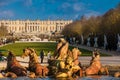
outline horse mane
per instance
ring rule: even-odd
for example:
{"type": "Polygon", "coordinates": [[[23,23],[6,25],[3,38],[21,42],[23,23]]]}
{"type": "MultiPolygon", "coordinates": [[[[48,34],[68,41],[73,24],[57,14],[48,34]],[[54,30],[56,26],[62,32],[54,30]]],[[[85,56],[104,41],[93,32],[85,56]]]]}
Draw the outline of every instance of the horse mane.
{"type": "Polygon", "coordinates": [[[31,52],[29,56],[31,60],[30,62],[34,61],[35,63],[39,63],[39,58],[38,60],[37,54],[35,50],[36,49],[31,48],[27,48],[29,51],[30,49],[30,53],[31,52]],[[30,57],[30,55],[31,55],[31,56],[30,57]]]}
{"type": "Polygon", "coordinates": [[[32,48],[28,48],[32,53],[36,53],[36,51],[32,48]]]}
{"type": "Polygon", "coordinates": [[[8,55],[9,53],[9,56],[14,56],[15,58],[15,56],[12,51],[9,51],[8,55]]]}
{"type": "Polygon", "coordinates": [[[7,58],[8,63],[10,61],[17,61],[15,54],[14,55],[12,51],[9,51],[7,58]],[[13,58],[10,60],[8,59],[13,58]]]}
{"type": "Polygon", "coordinates": [[[18,64],[18,59],[17,61],[15,54],[12,53],[14,52],[9,51],[7,58],[7,62],[9,63],[10,62],[17,62],[18,64]]]}

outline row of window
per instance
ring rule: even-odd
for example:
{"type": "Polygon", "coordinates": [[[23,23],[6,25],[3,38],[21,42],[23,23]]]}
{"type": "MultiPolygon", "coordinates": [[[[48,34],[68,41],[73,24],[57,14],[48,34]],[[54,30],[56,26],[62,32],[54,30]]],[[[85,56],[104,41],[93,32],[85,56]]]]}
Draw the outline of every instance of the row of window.
{"type": "MultiPolygon", "coordinates": [[[[10,27],[9,26],[8,31],[14,30],[15,31],[53,31],[57,28],[55,27],[39,27],[41,28],[32,26],[28,27],[22,27],[24,26],[20,27],[22,26],[18,27],[10,27]]],[[[63,29],[61,28],[63,27],[59,27],[59,30],[63,29]]]]}
{"type": "Polygon", "coordinates": [[[34,24],[32,25],[37,24],[37,25],[44,24],[62,24],[60,25],[64,24],[68,24],[72,22],[46,22],[48,21],[42,22],[22,22],[24,21],[20,22],[16,22],[12,21],[14,22],[2,22],[0,23],[5,25],[6,23],[6,25],[9,24],[32,24],[30,25],[34,24]]]}

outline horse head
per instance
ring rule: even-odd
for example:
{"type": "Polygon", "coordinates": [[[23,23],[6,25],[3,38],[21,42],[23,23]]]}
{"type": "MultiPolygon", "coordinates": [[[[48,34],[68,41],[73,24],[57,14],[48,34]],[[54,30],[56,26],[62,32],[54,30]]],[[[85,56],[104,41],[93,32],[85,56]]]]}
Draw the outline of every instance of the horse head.
{"type": "Polygon", "coordinates": [[[9,52],[7,58],[8,61],[12,61],[16,59],[15,55],[10,51],[9,52]]]}
{"type": "Polygon", "coordinates": [[[35,50],[31,48],[25,48],[24,50],[23,48],[23,53],[21,57],[24,58],[29,56],[30,62],[31,64],[29,65],[32,65],[32,63],[38,63],[39,62],[38,57],[35,50]]]}
{"type": "Polygon", "coordinates": [[[23,58],[29,56],[30,56],[34,53],[36,53],[34,49],[30,48],[27,48],[23,49],[22,59],[23,58]]]}
{"type": "Polygon", "coordinates": [[[92,54],[92,60],[100,60],[100,55],[99,51],[95,49],[92,54]]]}

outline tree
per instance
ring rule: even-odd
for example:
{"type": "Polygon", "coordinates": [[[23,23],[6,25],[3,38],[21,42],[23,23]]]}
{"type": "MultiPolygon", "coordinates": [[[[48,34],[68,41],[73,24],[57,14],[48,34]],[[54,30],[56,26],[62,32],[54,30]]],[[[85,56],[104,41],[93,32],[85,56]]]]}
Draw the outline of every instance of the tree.
{"type": "Polygon", "coordinates": [[[119,33],[120,35],[120,2],[117,7],[113,9],[111,9],[102,16],[96,16],[98,17],[92,16],[89,18],[87,18],[84,16],[81,17],[81,20],[74,21],[74,22],[68,25],[64,28],[62,33],[63,33],[64,36],[75,36],[73,37],[78,36],[82,35],[80,34],[84,35],[84,38],[87,38],[90,34],[95,35],[101,35],[99,36],[106,34],[108,34],[115,35],[119,33]]]}
{"type": "Polygon", "coordinates": [[[6,26],[2,26],[4,25],[0,26],[0,37],[5,36],[9,33],[8,32],[6,26]]]}
{"type": "Polygon", "coordinates": [[[82,33],[81,29],[82,31],[81,26],[81,25],[80,21],[76,21],[68,25],[66,25],[62,32],[63,35],[69,37],[73,36],[71,37],[75,36],[74,37],[81,35],[79,34],[83,34],[82,33]]]}
{"type": "Polygon", "coordinates": [[[118,6],[114,9],[111,9],[103,15],[102,21],[100,27],[101,25],[100,30],[101,31],[104,33],[108,33],[115,34],[120,33],[120,26],[119,28],[120,24],[120,6],[118,6]]]}

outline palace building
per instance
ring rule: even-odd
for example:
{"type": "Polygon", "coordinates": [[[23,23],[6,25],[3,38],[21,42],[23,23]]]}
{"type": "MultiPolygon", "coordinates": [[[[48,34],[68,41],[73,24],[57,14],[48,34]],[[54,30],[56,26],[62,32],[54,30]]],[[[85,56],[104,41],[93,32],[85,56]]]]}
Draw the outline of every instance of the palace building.
{"type": "Polygon", "coordinates": [[[54,32],[61,32],[62,30],[65,26],[66,25],[67,25],[73,22],[72,20],[0,20],[0,26],[4,26],[8,28],[6,28],[8,31],[8,33],[13,33],[17,35],[17,34],[21,35],[21,34],[23,35],[28,34],[26,35],[37,34],[48,34],[49,35],[54,32]]]}

